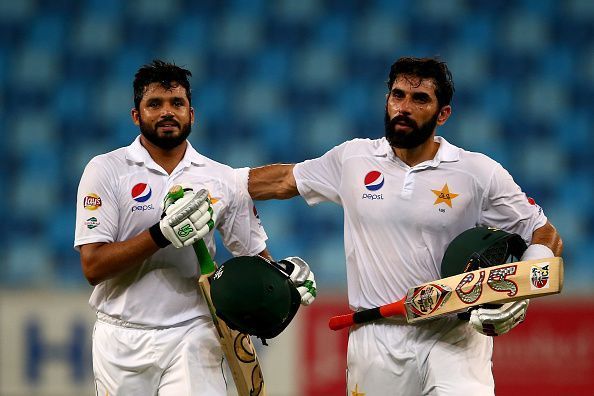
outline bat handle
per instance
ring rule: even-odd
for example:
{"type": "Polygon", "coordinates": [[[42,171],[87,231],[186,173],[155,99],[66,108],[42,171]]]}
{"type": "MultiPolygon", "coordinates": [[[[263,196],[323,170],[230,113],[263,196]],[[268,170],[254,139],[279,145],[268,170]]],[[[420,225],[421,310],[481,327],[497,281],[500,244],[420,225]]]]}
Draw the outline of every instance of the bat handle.
{"type": "Polygon", "coordinates": [[[340,330],[344,328],[346,328],[354,324],[355,323],[353,319],[353,314],[351,313],[352,314],[347,314],[335,316],[330,319],[329,322],[329,327],[330,329],[335,331],[340,330]]]}
{"type": "Polygon", "coordinates": [[[354,324],[360,324],[392,316],[402,316],[406,317],[406,311],[404,301],[404,299],[383,306],[364,310],[348,314],[336,316],[332,317],[329,322],[329,326],[331,330],[339,330],[350,326],[354,324]]]}
{"type": "Polygon", "coordinates": [[[200,273],[203,275],[212,273],[215,271],[216,267],[213,260],[203,239],[201,239],[192,245],[199,262],[200,268],[200,273]]]}

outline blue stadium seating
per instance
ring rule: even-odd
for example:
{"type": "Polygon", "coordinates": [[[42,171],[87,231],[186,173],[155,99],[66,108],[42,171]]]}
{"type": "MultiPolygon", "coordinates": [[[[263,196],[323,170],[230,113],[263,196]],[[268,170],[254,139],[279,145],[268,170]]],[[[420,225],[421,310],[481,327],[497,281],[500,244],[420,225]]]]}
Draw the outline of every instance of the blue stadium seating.
{"type": "MultiPolygon", "coordinates": [[[[190,140],[203,154],[234,166],[255,166],[273,162],[293,162],[317,156],[348,138],[382,136],[387,73],[391,63],[400,56],[440,56],[450,64],[457,86],[452,119],[440,131],[451,142],[489,155],[507,167],[528,194],[535,197],[565,238],[569,281],[583,287],[594,278],[591,261],[594,232],[594,165],[591,159],[594,144],[592,107],[594,90],[594,1],[525,0],[516,2],[423,0],[415,2],[387,0],[361,2],[353,0],[210,1],[94,0],[75,2],[63,0],[0,1],[0,123],[4,137],[0,142],[0,187],[3,193],[1,237],[8,245],[1,254],[0,285],[35,286],[45,278],[61,286],[84,287],[76,252],[72,248],[76,187],[85,164],[95,155],[129,144],[138,132],[128,114],[133,105],[131,84],[136,68],[158,57],[174,61],[193,70],[193,103],[199,117],[190,140]],[[19,233],[27,233],[25,245],[9,225],[20,225],[19,233]]],[[[321,286],[345,287],[341,210],[329,204],[310,209],[301,201],[258,203],[273,255],[300,254],[312,261],[321,286]]],[[[219,260],[226,255],[219,248],[219,260]]]]}

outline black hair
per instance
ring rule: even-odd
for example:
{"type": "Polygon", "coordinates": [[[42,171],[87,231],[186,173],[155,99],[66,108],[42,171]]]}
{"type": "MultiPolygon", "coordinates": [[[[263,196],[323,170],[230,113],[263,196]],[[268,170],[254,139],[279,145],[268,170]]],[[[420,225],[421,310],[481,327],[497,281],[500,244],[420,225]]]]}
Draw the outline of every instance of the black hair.
{"type": "Polygon", "coordinates": [[[423,79],[430,79],[434,80],[436,87],[436,96],[440,106],[442,107],[450,104],[455,90],[451,73],[448,68],[446,63],[434,58],[424,58],[402,57],[392,64],[389,75],[388,90],[390,91],[394,82],[399,75],[408,75],[417,77],[423,79]]]}
{"type": "Polygon", "coordinates": [[[191,106],[191,87],[188,79],[192,74],[189,70],[179,67],[173,63],[169,63],[158,59],[154,59],[151,64],[144,65],[136,72],[133,84],[134,94],[134,104],[136,109],[139,110],[139,106],[146,89],[149,84],[154,83],[160,83],[166,89],[171,89],[175,82],[185,88],[189,103],[191,106]]]}

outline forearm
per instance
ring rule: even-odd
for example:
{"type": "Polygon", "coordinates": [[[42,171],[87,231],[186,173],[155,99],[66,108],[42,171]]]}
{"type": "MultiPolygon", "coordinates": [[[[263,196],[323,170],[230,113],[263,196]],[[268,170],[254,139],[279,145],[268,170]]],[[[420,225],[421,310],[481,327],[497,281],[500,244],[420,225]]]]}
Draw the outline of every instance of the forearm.
{"type": "Polygon", "coordinates": [[[563,245],[560,236],[554,226],[548,221],[545,225],[535,230],[533,233],[531,244],[540,244],[548,247],[553,253],[557,257],[561,256],[563,249],[563,245]]]}
{"type": "Polygon", "coordinates": [[[274,164],[250,169],[248,183],[248,190],[251,196],[255,200],[282,199],[291,198],[299,194],[293,174],[294,164],[274,164]]]}
{"type": "Polygon", "coordinates": [[[149,257],[159,249],[147,230],[137,236],[126,241],[109,243],[95,243],[81,246],[81,262],[84,275],[91,285],[95,285],[101,282],[127,272],[139,266],[149,257]]]}

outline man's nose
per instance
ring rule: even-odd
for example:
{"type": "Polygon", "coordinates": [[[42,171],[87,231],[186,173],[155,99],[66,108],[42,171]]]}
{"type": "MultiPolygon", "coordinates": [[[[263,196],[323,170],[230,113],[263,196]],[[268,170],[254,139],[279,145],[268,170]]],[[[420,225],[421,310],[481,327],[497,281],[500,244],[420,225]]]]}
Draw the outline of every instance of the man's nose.
{"type": "Polygon", "coordinates": [[[411,101],[407,98],[404,98],[396,104],[395,108],[397,115],[399,114],[410,115],[412,112],[412,105],[411,101]]]}
{"type": "Polygon", "coordinates": [[[162,117],[171,117],[174,115],[173,108],[169,105],[165,105],[162,107],[161,116],[162,117]]]}

